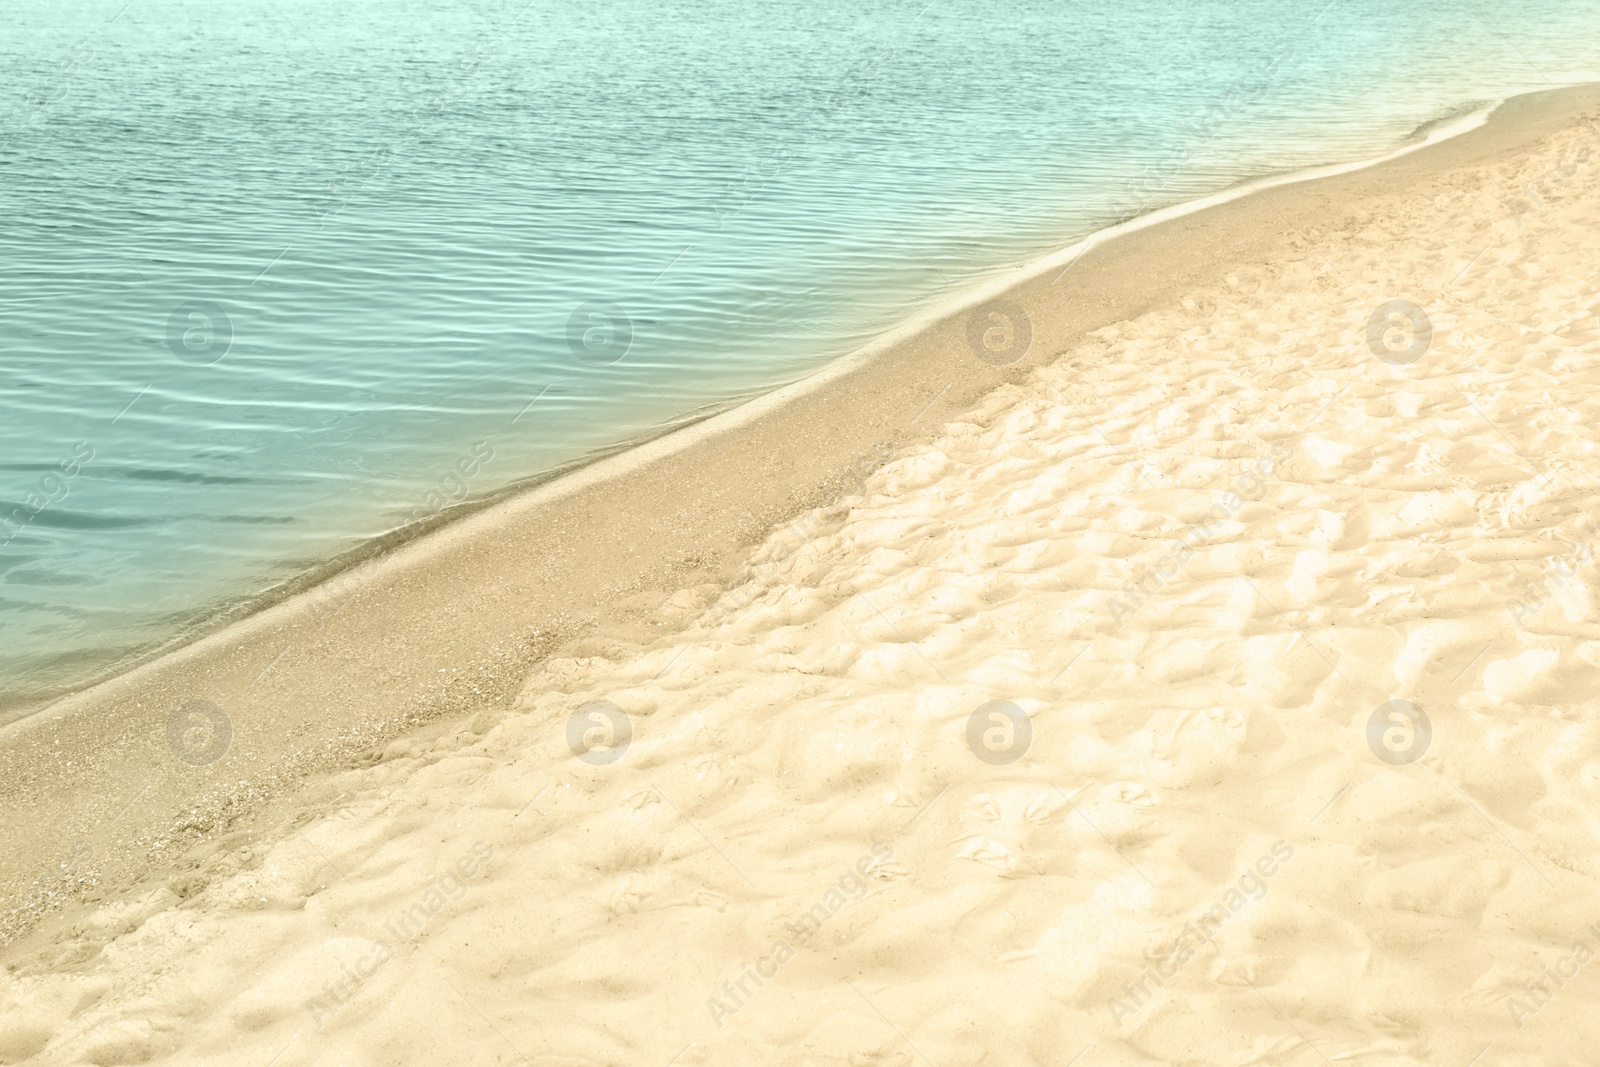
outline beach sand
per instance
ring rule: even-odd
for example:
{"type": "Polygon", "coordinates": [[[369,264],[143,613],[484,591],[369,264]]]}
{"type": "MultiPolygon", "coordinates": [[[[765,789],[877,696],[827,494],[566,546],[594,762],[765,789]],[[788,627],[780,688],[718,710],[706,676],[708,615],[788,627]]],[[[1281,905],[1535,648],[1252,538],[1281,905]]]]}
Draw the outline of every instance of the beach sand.
{"type": "Polygon", "coordinates": [[[0,976],[0,1062],[346,1064],[1558,1064],[1591,1063],[1599,986],[1600,613],[1594,601],[1600,385],[1600,91],[1583,87],[1511,100],[1480,130],[1353,174],[1273,189],[1128,235],[1006,293],[1032,333],[1027,358],[994,368],[971,348],[994,308],[954,315],[812,389],[482,513],[393,554],[336,590],[299,598],[0,733],[10,944],[0,976]]]}

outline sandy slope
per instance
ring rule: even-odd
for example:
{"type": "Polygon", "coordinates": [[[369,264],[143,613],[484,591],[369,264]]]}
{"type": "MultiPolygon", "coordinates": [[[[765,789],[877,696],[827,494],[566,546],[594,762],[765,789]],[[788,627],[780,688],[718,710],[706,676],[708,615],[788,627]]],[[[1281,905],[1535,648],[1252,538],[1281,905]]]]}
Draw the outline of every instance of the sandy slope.
{"type": "Polygon", "coordinates": [[[0,1054],[60,1063],[533,1064],[1576,1064],[1592,1062],[1599,987],[1600,617],[1592,594],[1600,497],[1600,126],[1559,133],[1518,165],[1449,174],[1334,232],[1296,234],[1297,259],[1239,269],[1227,284],[1104,330],[870,475],[856,494],[771,536],[739,590],[685,589],[667,608],[690,628],[643,655],[547,661],[518,699],[429,744],[396,741],[380,763],[327,784],[316,814],[269,848],[215,855],[206,885],[116,901],[0,976],[0,1054]],[[1368,321],[1392,299],[1425,308],[1432,339],[1410,364],[1377,358],[1408,340],[1368,321]],[[608,733],[598,700],[627,714],[628,747],[572,753],[608,733]],[[1374,709],[1412,701],[1432,726],[1427,733],[1374,709]]]}

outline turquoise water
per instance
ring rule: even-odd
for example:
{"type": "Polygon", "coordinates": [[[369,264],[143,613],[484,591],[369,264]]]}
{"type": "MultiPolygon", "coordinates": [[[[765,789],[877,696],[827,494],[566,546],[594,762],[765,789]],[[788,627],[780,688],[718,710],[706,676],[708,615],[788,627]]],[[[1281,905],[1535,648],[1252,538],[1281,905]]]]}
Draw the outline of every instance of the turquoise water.
{"type": "Polygon", "coordinates": [[[0,694],[14,703],[84,680],[376,537],[601,449],[803,375],[926,304],[1127,215],[1208,192],[1248,175],[1372,155],[1396,145],[1421,123],[1469,103],[1599,76],[1600,3],[1529,2],[1512,9],[1464,2],[1049,2],[770,3],[687,0],[621,3],[430,0],[9,0],[0,25],[0,694]]]}

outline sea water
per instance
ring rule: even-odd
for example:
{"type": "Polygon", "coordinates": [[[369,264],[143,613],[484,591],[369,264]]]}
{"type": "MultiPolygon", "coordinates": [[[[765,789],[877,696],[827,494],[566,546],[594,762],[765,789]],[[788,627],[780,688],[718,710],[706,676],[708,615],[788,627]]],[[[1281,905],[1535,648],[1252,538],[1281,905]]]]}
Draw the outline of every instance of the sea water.
{"type": "Polygon", "coordinates": [[[794,3],[715,0],[7,0],[0,27],[0,704],[27,702],[99,675],[265,597],[373,539],[448,517],[451,509],[805,375],[932,302],[1111,223],[1258,175],[1379,154],[1401,143],[1424,122],[1515,93],[1599,78],[1600,3],[1336,0],[902,0],[794,3]]]}

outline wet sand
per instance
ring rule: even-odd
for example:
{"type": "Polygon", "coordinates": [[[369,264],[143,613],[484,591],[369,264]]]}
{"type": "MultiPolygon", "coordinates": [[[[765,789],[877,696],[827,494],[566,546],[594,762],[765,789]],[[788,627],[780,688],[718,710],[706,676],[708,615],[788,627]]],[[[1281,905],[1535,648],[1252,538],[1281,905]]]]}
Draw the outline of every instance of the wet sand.
{"type": "MultiPolygon", "coordinates": [[[[1574,147],[1592,141],[1600,89],[1585,87],[1515,98],[1476,130],[1367,169],[1270,189],[1120,236],[1004,292],[1007,308],[963,310],[825,376],[488,509],[198,643],[0,731],[0,904],[12,967],[0,1006],[28,1022],[10,1048],[108,1062],[290,1051],[281,1062],[481,1062],[543,1048],[548,1062],[750,1062],[952,1062],[987,1046],[972,1027],[1001,1025],[1009,1061],[1063,1062],[1088,1041],[1130,1064],[1253,1049],[1263,1063],[1315,1056],[1283,1012],[1375,1062],[1467,1062],[1476,1031],[1535,1055],[1527,1027],[1506,1029],[1507,998],[1597,918],[1585,815],[1594,745],[1580,695],[1596,676],[1584,582],[1517,594],[1519,572],[1576,551],[1590,451],[1596,180],[1574,147]],[[1441,770],[1428,780],[1375,761],[1362,739],[1370,712],[1397,698],[1434,710],[1441,770]],[[564,732],[573,711],[602,699],[626,712],[637,740],[615,765],[573,760],[564,732]],[[994,764],[961,743],[970,712],[995,699],[1038,718],[1026,757],[994,764]],[[1432,348],[1414,364],[1374,359],[1368,316],[1394,299],[1431,308],[1432,348]],[[403,968],[370,955],[415,897],[419,935],[403,968]],[[1225,917],[1192,967],[1175,964],[1184,924],[1220,903],[1225,917]],[[450,1023],[419,1034],[406,1021],[453,996],[450,1023]],[[757,999],[745,963],[790,979],[757,999]],[[1530,637],[1522,622],[1547,609],[1568,620],[1530,637]],[[1196,528],[1198,561],[1162,546],[1196,528]],[[781,933],[805,913],[822,916],[809,936],[781,933]],[[1476,549],[1493,514],[1498,545],[1476,549]]],[[[1546,1036],[1574,1030],[1577,992],[1539,1015],[1546,1036]]]]}

